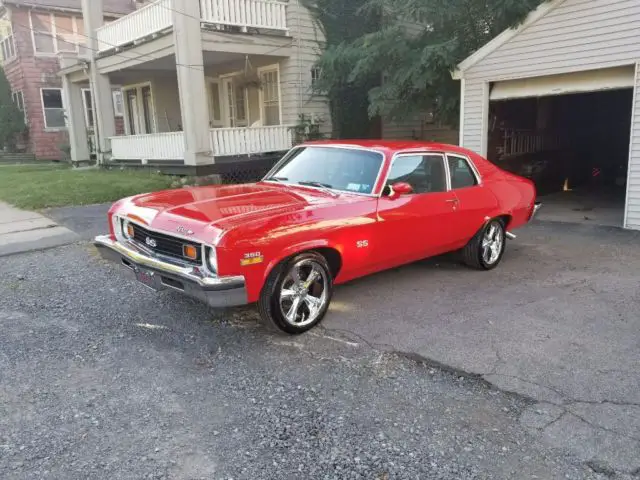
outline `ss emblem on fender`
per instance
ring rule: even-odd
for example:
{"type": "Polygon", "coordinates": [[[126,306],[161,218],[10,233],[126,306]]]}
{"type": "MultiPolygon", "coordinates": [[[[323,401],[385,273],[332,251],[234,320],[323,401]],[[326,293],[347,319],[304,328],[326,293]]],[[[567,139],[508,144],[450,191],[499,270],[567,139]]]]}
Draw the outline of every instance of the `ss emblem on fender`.
{"type": "Polygon", "coordinates": [[[146,237],[145,241],[146,245],[147,245],[153,248],[157,247],[157,243],[155,239],[148,237],[146,237]]]}
{"type": "Polygon", "coordinates": [[[357,248],[365,248],[369,246],[369,244],[368,240],[359,240],[361,241],[357,241],[357,248]]]}

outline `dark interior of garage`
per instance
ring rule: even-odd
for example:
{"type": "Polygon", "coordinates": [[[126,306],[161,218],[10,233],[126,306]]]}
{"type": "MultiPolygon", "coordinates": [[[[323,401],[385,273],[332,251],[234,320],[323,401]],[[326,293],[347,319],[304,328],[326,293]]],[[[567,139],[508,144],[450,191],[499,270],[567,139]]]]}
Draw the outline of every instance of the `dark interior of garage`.
{"type": "Polygon", "coordinates": [[[623,212],[627,175],[633,89],[620,89],[607,91],[494,101],[490,105],[488,148],[488,158],[502,168],[532,179],[536,184],[540,196],[555,195],[554,199],[583,199],[573,206],[573,210],[583,209],[586,213],[600,207],[613,208],[623,212]]]}

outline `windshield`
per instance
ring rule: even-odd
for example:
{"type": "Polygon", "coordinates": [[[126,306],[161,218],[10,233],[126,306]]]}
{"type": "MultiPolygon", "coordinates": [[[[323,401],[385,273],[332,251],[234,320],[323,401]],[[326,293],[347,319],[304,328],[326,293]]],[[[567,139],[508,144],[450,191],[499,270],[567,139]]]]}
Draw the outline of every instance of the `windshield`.
{"type": "Polygon", "coordinates": [[[329,147],[300,147],[291,152],[285,160],[266,180],[329,188],[336,190],[365,194],[372,194],[384,156],[377,152],[349,148],[329,147]]]}

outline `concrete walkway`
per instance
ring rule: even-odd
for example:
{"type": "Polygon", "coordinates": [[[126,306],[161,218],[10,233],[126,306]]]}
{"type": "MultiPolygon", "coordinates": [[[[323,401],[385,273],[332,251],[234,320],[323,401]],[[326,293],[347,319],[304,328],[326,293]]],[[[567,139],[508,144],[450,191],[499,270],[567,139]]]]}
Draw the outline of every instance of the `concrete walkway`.
{"type": "Polygon", "coordinates": [[[67,228],[60,226],[55,222],[35,212],[21,210],[4,203],[0,202],[0,256],[53,247],[75,242],[80,237],[67,228]]]}

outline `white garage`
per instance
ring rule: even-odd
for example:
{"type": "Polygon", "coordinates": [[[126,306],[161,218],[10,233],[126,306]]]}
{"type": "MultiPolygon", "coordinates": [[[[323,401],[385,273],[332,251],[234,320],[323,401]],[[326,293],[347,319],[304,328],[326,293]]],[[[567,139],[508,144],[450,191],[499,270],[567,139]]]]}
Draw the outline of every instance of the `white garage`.
{"type": "Polygon", "coordinates": [[[482,154],[498,165],[534,179],[544,203],[566,220],[597,220],[607,224],[640,230],[640,0],[554,0],[543,4],[528,16],[522,25],[504,32],[460,64],[453,76],[461,80],[460,144],[482,154]]]}

